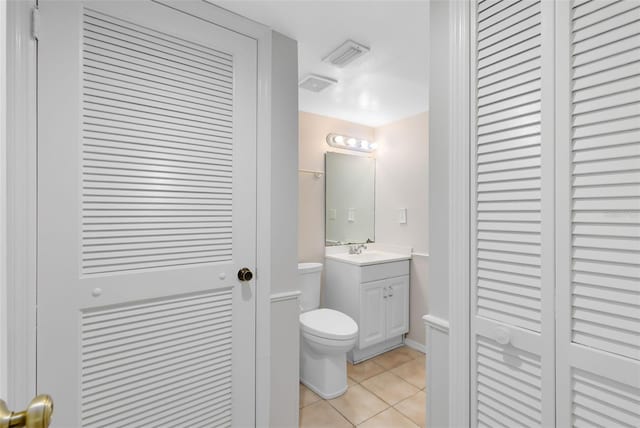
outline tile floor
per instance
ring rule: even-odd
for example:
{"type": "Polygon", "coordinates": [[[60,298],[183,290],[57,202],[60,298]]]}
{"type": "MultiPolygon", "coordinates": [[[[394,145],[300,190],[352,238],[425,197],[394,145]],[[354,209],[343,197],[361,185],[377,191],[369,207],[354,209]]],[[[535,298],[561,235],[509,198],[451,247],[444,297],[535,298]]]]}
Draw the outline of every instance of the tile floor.
{"type": "Polygon", "coordinates": [[[383,428],[424,427],[426,402],[425,387],[425,354],[407,347],[401,347],[356,365],[348,364],[348,390],[343,396],[330,400],[324,400],[300,383],[300,427],[364,427],[369,428],[378,427],[383,428]]]}

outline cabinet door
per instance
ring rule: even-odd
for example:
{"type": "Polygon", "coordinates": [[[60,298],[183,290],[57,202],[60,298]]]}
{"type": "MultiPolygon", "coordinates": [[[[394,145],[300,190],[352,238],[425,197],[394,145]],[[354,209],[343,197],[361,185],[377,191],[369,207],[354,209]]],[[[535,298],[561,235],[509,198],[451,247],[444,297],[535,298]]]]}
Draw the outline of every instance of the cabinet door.
{"type": "Polygon", "coordinates": [[[362,284],[360,288],[360,303],[359,332],[359,348],[364,348],[373,345],[382,341],[386,338],[386,289],[387,281],[381,280],[362,284]]]}
{"type": "Polygon", "coordinates": [[[401,277],[393,278],[386,280],[387,296],[387,332],[386,337],[389,338],[406,333],[408,332],[409,322],[409,276],[403,276],[401,277]]]}

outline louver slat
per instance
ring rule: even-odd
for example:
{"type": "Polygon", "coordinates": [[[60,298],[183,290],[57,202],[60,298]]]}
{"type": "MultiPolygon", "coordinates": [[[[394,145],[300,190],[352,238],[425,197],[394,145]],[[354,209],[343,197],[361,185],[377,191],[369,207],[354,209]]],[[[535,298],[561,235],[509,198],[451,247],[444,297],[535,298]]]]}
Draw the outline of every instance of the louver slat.
{"type": "Polygon", "coordinates": [[[83,62],[83,117],[82,274],[87,275],[230,261],[232,257],[231,225],[233,197],[231,139],[233,135],[232,101],[233,64],[229,54],[166,35],[87,9],[84,15],[83,62]]]}
{"type": "Polygon", "coordinates": [[[101,309],[82,312],[81,318],[81,370],[82,376],[81,391],[82,425],[87,427],[100,426],[164,426],[173,418],[176,407],[190,416],[196,424],[210,426],[229,426],[231,422],[232,294],[231,289],[217,292],[180,297],[146,303],[137,303],[115,309],[101,309]],[[163,402],[171,402],[171,406],[158,405],[163,402]]]}
{"type": "Polygon", "coordinates": [[[488,339],[478,338],[476,346],[478,356],[477,361],[477,378],[478,424],[489,426],[540,426],[542,418],[540,405],[541,399],[541,384],[540,380],[541,370],[539,357],[524,351],[513,348],[503,347],[488,339]]]}
{"type": "MultiPolygon", "coordinates": [[[[615,2],[597,2],[573,8],[572,28],[574,36],[572,66],[572,210],[573,223],[572,238],[572,310],[572,342],[640,360],[640,225],[640,92],[640,5],[634,1],[615,2]]],[[[631,421],[599,409],[583,392],[575,392],[576,417],[597,422],[602,421],[623,426],[631,421]]]]}
{"type": "Polygon", "coordinates": [[[477,269],[477,301],[478,315],[534,331],[540,331],[541,308],[540,283],[541,185],[540,181],[541,137],[541,107],[540,102],[541,80],[541,11],[539,2],[524,1],[520,2],[507,1],[479,10],[477,53],[477,131],[476,187],[477,269]]]}
{"type": "Polygon", "coordinates": [[[573,415],[576,420],[587,421],[597,426],[636,427],[640,426],[640,390],[585,371],[574,369],[572,379],[574,401],[573,410],[573,415]]]}

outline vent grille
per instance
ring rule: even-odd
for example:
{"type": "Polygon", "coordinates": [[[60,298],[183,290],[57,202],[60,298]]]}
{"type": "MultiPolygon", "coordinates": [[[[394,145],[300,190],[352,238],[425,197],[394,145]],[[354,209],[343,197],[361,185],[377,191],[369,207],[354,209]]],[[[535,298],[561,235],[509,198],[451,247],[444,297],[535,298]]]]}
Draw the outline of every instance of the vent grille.
{"type": "Polygon", "coordinates": [[[83,58],[82,247],[82,271],[85,275],[228,261],[232,259],[232,199],[233,109],[233,59],[229,54],[151,30],[87,9],[84,14],[83,58]]]}
{"type": "Polygon", "coordinates": [[[337,67],[342,68],[361,57],[367,54],[370,50],[369,48],[352,40],[348,40],[324,58],[323,61],[337,67]]]}
{"type": "Polygon", "coordinates": [[[321,92],[333,85],[337,83],[337,81],[333,79],[327,77],[316,75],[309,75],[299,82],[299,87],[313,92],[321,92]]]}
{"type": "Polygon", "coordinates": [[[196,295],[84,312],[81,316],[81,408],[82,427],[134,427],[170,425],[176,414],[182,415],[180,424],[184,426],[231,426],[232,413],[232,290],[196,295]]]}
{"type": "Polygon", "coordinates": [[[640,4],[636,1],[574,3],[572,22],[573,37],[572,86],[573,121],[572,126],[572,218],[573,222],[572,237],[573,274],[572,295],[572,339],[576,343],[640,360],[640,230],[638,223],[640,216],[640,65],[640,4]]]}

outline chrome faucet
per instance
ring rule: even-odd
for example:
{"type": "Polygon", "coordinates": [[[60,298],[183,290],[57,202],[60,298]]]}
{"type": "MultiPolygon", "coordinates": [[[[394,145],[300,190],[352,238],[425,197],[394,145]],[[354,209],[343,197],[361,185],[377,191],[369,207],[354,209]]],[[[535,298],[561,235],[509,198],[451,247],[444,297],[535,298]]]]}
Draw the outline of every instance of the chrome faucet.
{"type": "Polygon", "coordinates": [[[368,247],[364,244],[357,244],[349,246],[349,254],[361,254],[363,250],[366,250],[367,248],[368,247]]]}

